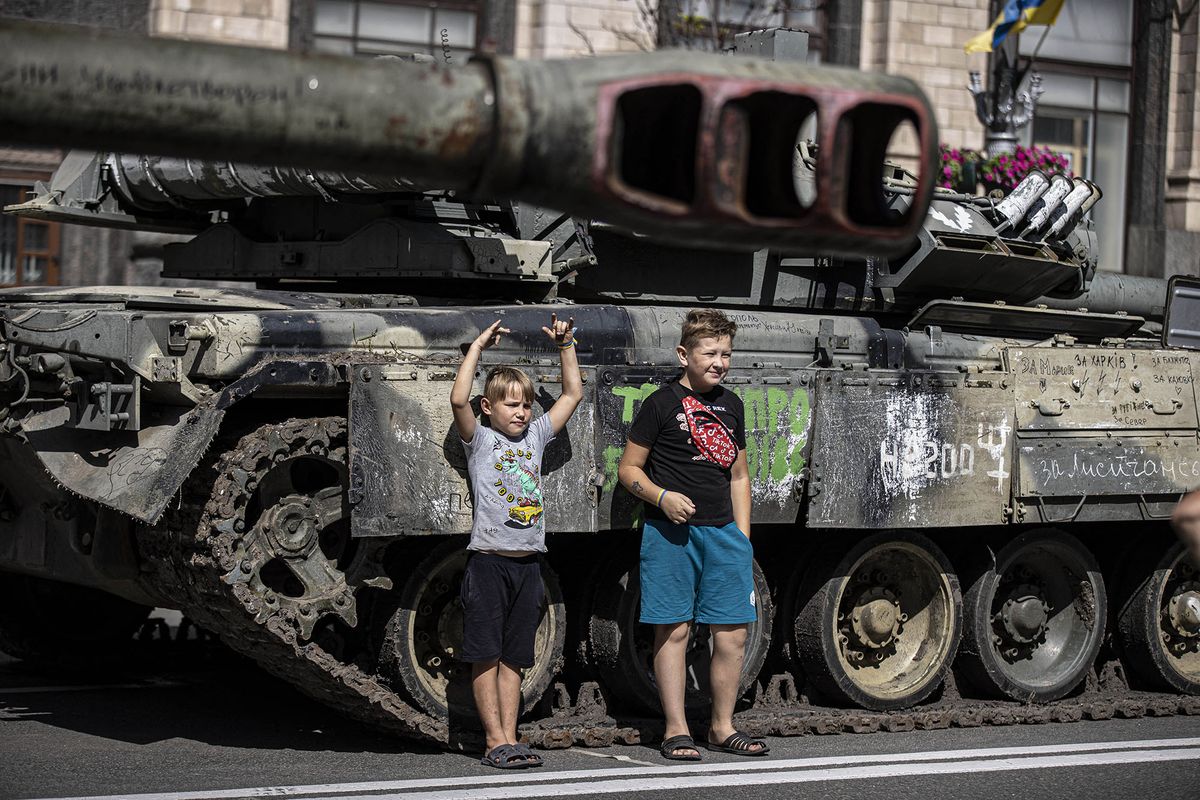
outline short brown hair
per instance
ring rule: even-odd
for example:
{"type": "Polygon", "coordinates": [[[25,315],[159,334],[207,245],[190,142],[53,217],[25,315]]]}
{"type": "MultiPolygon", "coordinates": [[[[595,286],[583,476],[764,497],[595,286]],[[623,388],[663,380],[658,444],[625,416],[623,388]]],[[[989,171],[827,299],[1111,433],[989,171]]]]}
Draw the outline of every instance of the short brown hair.
{"type": "Polygon", "coordinates": [[[688,313],[682,327],[679,345],[690,350],[701,338],[719,338],[727,336],[732,340],[736,333],[737,327],[736,323],[723,312],[715,309],[692,309],[688,313]]]}
{"type": "Polygon", "coordinates": [[[490,402],[494,403],[504,400],[508,395],[510,388],[514,386],[519,386],[526,401],[533,403],[535,398],[535,391],[532,381],[524,371],[516,368],[504,366],[496,366],[489,371],[485,380],[484,395],[490,402]]]}

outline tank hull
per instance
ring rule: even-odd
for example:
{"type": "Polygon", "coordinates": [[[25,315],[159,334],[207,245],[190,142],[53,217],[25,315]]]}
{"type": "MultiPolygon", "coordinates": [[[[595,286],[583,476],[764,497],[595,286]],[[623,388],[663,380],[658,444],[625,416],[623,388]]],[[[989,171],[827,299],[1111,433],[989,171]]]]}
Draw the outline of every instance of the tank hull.
{"type": "MultiPolygon", "coordinates": [[[[453,581],[471,512],[463,455],[454,438],[447,397],[463,341],[497,317],[514,332],[485,362],[525,368],[544,408],[559,392],[558,358],[534,336],[551,312],[576,317],[585,401],[544,461],[549,584],[555,587],[533,701],[556,685],[554,713],[533,712],[525,729],[541,745],[604,744],[654,736],[638,671],[638,631],[630,615],[639,507],[617,484],[615,471],[629,425],[641,402],[678,371],[669,363],[683,309],[657,306],[406,306],[346,308],[343,298],[292,293],[89,289],[0,293],[0,336],[37,397],[72,387],[61,403],[15,404],[6,420],[6,444],[72,507],[123,522],[127,549],[98,545],[112,526],[90,525],[96,549],[79,550],[79,526],[47,527],[45,512],[16,499],[4,520],[3,570],[66,580],[178,607],[307,692],[365,722],[412,737],[465,747],[474,743],[454,662],[453,581]],[[100,413],[93,386],[136,382],[140,404],[126,419],[100,413]],[[303,547],[274,533],[297,503],[325,522],[303,547]],[[39,567],[23,555],[38,549],[48,556],[39,567]],[[624,643],[611,624],[630,625],[624,643]]],[[[1180,494],[1200,482],[1194,358],[1132,334],[1121,342],[1070,343],[884,328],[875,318],[729,309],[740,328],[729,386],[745,403],[755,543],[767,605],[758,626],[744,722],[761,733],[881,729],[898,713],[915,725],[968,724],[985,714],[1010,722],[988,696],[1032,691],[1040,706],[1029,720],[1095,717],[1117,706],[1191,713],[1189,651],[1166,655],[1183,676],[1184,694],[1146,694],[1140,678],[1077,702],[1028,689],[1036,681],[1013,666],[1044,651],[1078,646],[1084,668],[1056,663],[1044,667],[1074,691],[1092,669],[1118,663],[1121,645],[1103,644],[1122,594],[1159,575],[1171,600],[1193,592],[1180,564],[1131,573],[1132,552],[1168,551],[1163,520],[1180,494]],[[1027,580],[1055,610],[999,636],[1023,657],[990,662],[974,625],[1011,601],[1028,604],[993,551],[1041,578],[1027,580]],[[886,600],[911,620],[889,632],[891,650],[865,650],[820,637],[833,616],[886,600]],[[860,679],[855,652],[879,659],[885,685],[860,679]],[[937,659],[903,648],[917,636],[943,645],[937,659]],[[956,673],[959,696],[948,699],[939,686],[956,673]],[[811,697],[809,706],[794,706],[796,691],[811,697]]],[[[1191,647],[1185,621],[1170,640],[1191,647]]]]}

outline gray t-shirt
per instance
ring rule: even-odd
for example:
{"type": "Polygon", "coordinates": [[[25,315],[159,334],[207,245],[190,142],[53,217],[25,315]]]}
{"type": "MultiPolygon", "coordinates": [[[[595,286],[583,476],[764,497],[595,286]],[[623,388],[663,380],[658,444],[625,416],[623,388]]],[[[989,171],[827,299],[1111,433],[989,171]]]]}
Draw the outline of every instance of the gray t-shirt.
{"type": "Polygon", "coordinates": [[[545,552],[544,512],[541,488],[541,467],[544,450],[554,435],[549,414],[542,414],[530,424],[521,438],[512,439],[488,427],[477,424],[472,442],[463,441],[473,496],[474,515],[469,551],[530,551],[545,552]]]}

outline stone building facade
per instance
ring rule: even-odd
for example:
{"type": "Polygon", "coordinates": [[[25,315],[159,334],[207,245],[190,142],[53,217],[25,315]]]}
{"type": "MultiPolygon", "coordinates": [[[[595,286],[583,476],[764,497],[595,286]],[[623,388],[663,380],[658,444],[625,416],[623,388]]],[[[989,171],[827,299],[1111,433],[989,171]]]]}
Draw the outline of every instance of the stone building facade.
{"type": "Polygon", "coordinates": [[[517,33],[515,55],[525,58],[545,58],[580,56],[595,53],[637,51],[653,48],[654,38],[647,4],[639,0],[519,0],[517,7],[517,33]]]}
{"type": "Polygon", "coordinates": [[[292,0],[150,0],[149,32],[153,35],[157,35],[269,48],[285,49],[289,42],[289,18],[292,0]]]}
{"type": "MultiPolygon", "coordinates": [[[[962,44],[989,25],[998,0],[829,0],[791,3],[791,11],[760,0],[115,0],[100,4],[83,0],[0,0],[0,16],[58,20],[156,35],[266,47],[365,55],[420,51],[453,64],[479,49],[531,58],[553,58],[649,49],[680,31],[663,20],[703,18],[707,14],[729,21],[728,29],[782,25],[810,30],[810,60],[907,75],[925,89],[936,111],[942,141],[953,147],[981,149],[984,135],[967,88],[969,71],[989,72],[987,54],[965,55],[962,44]]],[[[1070,154],[1074,170],[1101,183],[1106,195],[1096,213],[1106,268],[1143,274],[1200,273],[1200,110],[1195,101],[1199,10],[1165,0],[1093,0],[1087,4],[1069,3],[1053,29],[1032,28],[1021,37],[1020,53],[1036,51],[1046,87],[1037,118],[1024,134],[1026,143],[1045,144],[1070,154]]],[[[56,269],[29,273],[64,283],[131,283],[155,280],[154,237],[117,232],[67,228],[54,234],[56,269]]],[[[48,175],[61,153],[0,146],[0,191],[7,199],[48,175]]],[[[50,239],[5,222],[0,223],[0,283],[12,283],[22,259],[41,257],[24,247],[5,266],[3,248],[50,239]]],[[[720,49],[702,30],[692,46],[720,49]]],[[[912,143],[896,139],[896,155],[904,157],[912,143]]]]}
{"type": "Polygon", "coordinates": [[[1167,227],[1173,230],[1200,231],[1200,107],[1195,96],[1200,78],[1200,64],[1197,53],[1200,42],[1200,13],[1193,4],[1191,13],[1181,20],[1173,36],[1171,70],[1174,80],[1171,90],[1167,147],[1168,167],[1165,212],[1167,227]]]}
{"type": "Polygon", "coordinates": [[[980,149],[983,143],[983,131],[976,118],[972,99],[966,88],[969,70],[987,71],[987,54],[966,55],[963,51],[963,43],[989,25],[987,0],[946,0],[922,2],[911,0],[864,0],[863,6],[862,47],[860,65],[862,69],[903,75],[912,79],[927,93],[936,113],[942,141],[954,147],[980,149]]]}

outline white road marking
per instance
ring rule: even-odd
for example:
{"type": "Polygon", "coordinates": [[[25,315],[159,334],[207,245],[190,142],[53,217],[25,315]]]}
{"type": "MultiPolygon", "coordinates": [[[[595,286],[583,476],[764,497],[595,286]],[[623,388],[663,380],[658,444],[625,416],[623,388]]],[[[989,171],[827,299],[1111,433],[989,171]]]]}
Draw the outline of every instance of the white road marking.
{"type": "Polygon", "coordinates": [[[1069,755],[999,758],[990,760],[954,761],[907,764],[893,764],[750,774],[688,775],[666,778],[643,778],[595,781],[563,784],[512,786],[428,792],[409,792],[400,794],[349,796],[343,795],[329,796],[329,800],[509,800],[513,798],[564,797],[575,795],[621,794],[655,791],[687,791],[693,794],[697,789],[736,786],[790,784],[966,773],[975,774],[1000,771],[1095,766],[1186,760],[1200,760],[1200,748],[1157,750],[1138,750],[1069,755]]]}
{"type": "Polygon", "coordinates": [[[613,760],[633,764],[637,764],[649,767],[659,767],[660,765],[655,763],[634,759],[628,756],[616,754],[581,747],[572,749],[572,753],[613,760]]]}
{"type": "MultiPolygon", "coordinates": [[[[919,767],[922,762],[970,762],[965,769],[976,770],[989,759],[1001,760],[1042,755],[1049,757],[1070,753],[1105,753],[1113,750],[1143,758],[1165,750],[1190,753],[1189,758],[1200,758],[1200,749],[1182,751],[1181,748],[1200,748],[1200,738],[1165,739],[914,752],[870,753],[833,757],[786,759],[761,758],[750,761],[715,763],[689,763],[685,765],[554,771],[539,770],[520,770],[506,774],[471,775],[459,777],[228,789],[50,798],[41,800],[228,800],[263,797],[341,796],[338,800],[349,800],[348,793],[424,790],[457,786],[503,787],[501,797],[508,797],[515,789],[511,784],[580,780],[606,780],[611,778],[636,776],[639,788],[655,775],[700,776],[716,772],[725,773],[763,772],[768,774],[747,777],[768,779],[784,770],[813,770],[857,765],[865,758],[874,759],[878,777],[885,777],[889,763],[908,768],[919,767]]],[[[551,787],[523,787],[527,789],[546,788],[567,792],[563,787],[572,784],[557,784],[551,787]]],[[[465,797],[469,789],[459,789],[448,796],[465,797]]],[[[736,781],[739,775],[726,775],[719,778],[736,781]]],[[[680,777],[687,781],[703,780],[703,777],[680,777]]],[[[401,795],[416,800],[419,794],[401,795]]],[[[387,795],[369,795],[374,800],[387,795]]],[[[591,787],[592,783],[578,784],[591,787]]],[[[849,769],[867,769],[855,766],[849,769]]]]}

